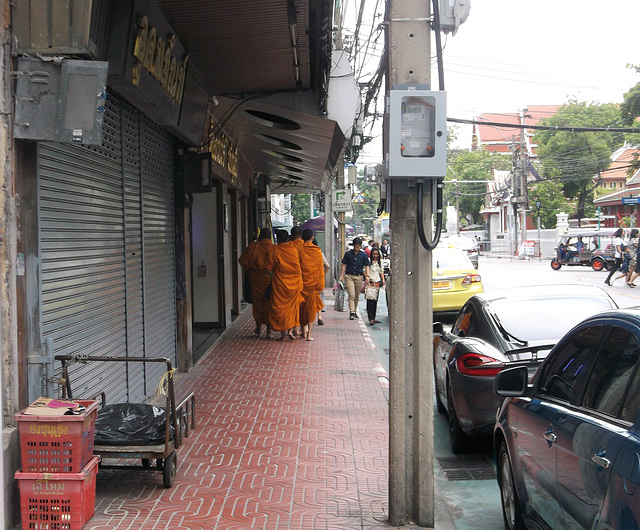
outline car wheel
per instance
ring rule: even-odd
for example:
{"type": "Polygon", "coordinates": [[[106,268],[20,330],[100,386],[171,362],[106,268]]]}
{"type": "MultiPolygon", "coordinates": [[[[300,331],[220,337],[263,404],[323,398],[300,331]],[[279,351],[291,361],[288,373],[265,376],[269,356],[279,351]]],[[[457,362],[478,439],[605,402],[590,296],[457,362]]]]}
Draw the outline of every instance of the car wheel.
{"type": "Polygon", "coordinates": [[[446,414],[447,412],[447,407],[443,404],[442,399],[437,389],[436,390],[436,403],[437,411],[442,414],[446,414]]]}
{"type": "Polygon", "coordinates": [[[594,259],[591,264],[592,267],[594,271],[601,271],[606,268],[604,262],[600,259],[594,259]]]}
{"type": "Polygon", "coordinates": [[[447,388],[448,417],[451,451],[455,454],[460,453],[465,451],[468,445],[468,436],[463,432],[457,417],[453,400],[453,394],[450,381],[447,388]]]}
{"type": "Polygon", "coordinates": [[[499,483],[501,498],[502,509],[505,526],[508,530],[524,530],[525,526],[523,521],[521,509],[513,476],[513,473],[505,442],[503,441],[500,446],[498,457],[498,463],[499,483]]]}
{"type": "Polygon", "coordinates": [[[553,259],[550,264],[552,269],[555,270],[560,270],[560,269],[562,266],[562,264],[555,259],[553,259]]]}

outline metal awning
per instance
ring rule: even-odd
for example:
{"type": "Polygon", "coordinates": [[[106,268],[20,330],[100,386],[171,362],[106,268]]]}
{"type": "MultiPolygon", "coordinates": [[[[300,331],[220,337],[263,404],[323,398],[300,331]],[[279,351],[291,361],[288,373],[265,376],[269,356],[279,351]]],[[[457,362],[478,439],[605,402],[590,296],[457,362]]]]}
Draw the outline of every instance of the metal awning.
{"type": "Polygon", "coordinates": [[[240,155],[246,158],[253,171],[269,175],[273,187],[295,192],[328,187],[329,171],[335,166],[344,141],[342,133],[334,121],[326,120],[326,95],[330,66],[332,0],[240,0],[159,0],[161,9],[190,56],[191,71],[218,105],[210,107],[213,119],[238,146],[240,155]]]}

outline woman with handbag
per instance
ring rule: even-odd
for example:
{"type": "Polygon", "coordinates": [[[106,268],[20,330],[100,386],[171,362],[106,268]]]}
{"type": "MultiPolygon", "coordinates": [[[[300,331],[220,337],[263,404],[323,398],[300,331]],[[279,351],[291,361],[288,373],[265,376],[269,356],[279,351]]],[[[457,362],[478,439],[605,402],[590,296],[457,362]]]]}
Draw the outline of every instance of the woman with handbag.
{"type": "Polygon", "coordinates": [[[381,263],[381,256],[380,251],[377,247],[373,247],[369,258],[371,263],[370,268],[370,276],[369,281],[365,289],[365,293],[367,312],[369,323],[372,326],[380,321],[376,319],[377,306],[379,291],[380,287],[385,285],[384,273],[384,269],[381,263]]]}

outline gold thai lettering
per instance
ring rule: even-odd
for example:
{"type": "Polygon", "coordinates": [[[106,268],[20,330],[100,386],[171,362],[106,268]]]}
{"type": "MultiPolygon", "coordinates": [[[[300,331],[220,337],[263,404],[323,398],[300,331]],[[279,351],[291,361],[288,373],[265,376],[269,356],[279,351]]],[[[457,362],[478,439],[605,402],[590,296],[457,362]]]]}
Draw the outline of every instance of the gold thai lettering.
{"type": "Polygon", "coordinates": [[[140,63],[144,63],[145,53],[145,49],[147,42],[148,24],[148,20],[146,16],[143,16],[139,21],[137,25],[138,26],[138,30],[134,46],[134,50],[133,54],[135,59],[140,63]]]}
{"type": "Polygon", "coordinates": [[[186,53],[182,59],[177,58],[172,54],[177,42],[177,37],[171,34],[164,38],[158,35],[155,27],[150,27],[146,16],[142,16],[137,23],[137,32],[133,50],[133,55],[137,63],[132,69],[132,82],[135,86],[139,86],[140,78],[143,68],[156,79],[176,103],[181,104],[183,97],[189,57],[186,53]]]}
{"type": "Polygon", "coordinates": [[[230,147],[228,153],[228,159],[227,168],[232,176],[237,177],[238,173],[238,153],[237,146],[233,147],[230,147]]]}
{"type": "MultiPolygon", "coordinates": [[[[211,153],[212,160],[220,166],[228,171],[232,177],[238,177],[238,149],[236,145],[232,143],[228,137],[224,133],[220,132],[213,136],[209,144],[209,150],[211,153]]],[[[215,129],[215,125],[212,121],[210,129],[211,130],[215,129]]]]}

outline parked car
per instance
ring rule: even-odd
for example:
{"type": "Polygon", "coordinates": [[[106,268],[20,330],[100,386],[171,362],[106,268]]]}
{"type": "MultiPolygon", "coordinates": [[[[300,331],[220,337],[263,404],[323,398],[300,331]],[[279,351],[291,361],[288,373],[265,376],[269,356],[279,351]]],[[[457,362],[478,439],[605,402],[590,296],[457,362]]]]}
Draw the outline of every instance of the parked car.
{"type": "Polygon", "coordinates": [[[605,231],[600,231],[586,230],[562,235],[560,236],[557,247],[555,248],[556,254],[551,261],[551,268],[558,271],[563,265],[572,266],[591,266],[595,271],[608,270],[612,267],[615,261],[613,256],[611,244],[613,240],[611,230],[605,231]]]}
{"type": "Polygon", "coordinates": [[[490,436],[495,423],[495,414],[502,401],[493,391],[494,376],[506,367],[524,365],[532,375],[554,345],[572,327],[586,317],[617,306],[613,299],[602,288],[586,285],[552,285],[548,286],[532,286],[494,291],[473,296],[466,302],[449,332],[444,330],[441,322],[435,322],[432,330],[437,411],[448,414],[451,448],[454,453],[461,452],[469,445],[470,437],[490,436]]]}
{"type": "Polygon", "coordinates": [[[450,236],[442,236],[437,246],[446,247],[450,247],[457,248],[464,251],[476,270],[478,268],[479,258],[479,250],[478,245],[475,239],[471,237],[456,235],[450,236]]]}
{"type": "Polygon", "coordinates": [[[640,309],[610,311],[588,318],[574,328],[555,346],[529,384],[526,366],[501,371],[495,378],[496,393],[506,398],[498,413],[494,434],[494,444],[505,525],[508,529],[535,528],[639,529],[640,525],[640,358],[640,309]]]}
{"type": "Polygon", "coordinates": [[[470,296],[483,291],[481,277],[475,270],[465,253],[461,249],[437,246],[432,252],[432,272],[433,312],[458,312],[470,296]]]}

